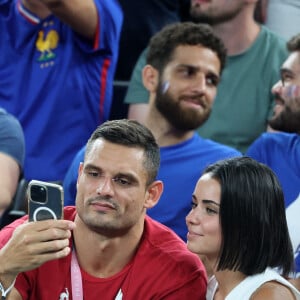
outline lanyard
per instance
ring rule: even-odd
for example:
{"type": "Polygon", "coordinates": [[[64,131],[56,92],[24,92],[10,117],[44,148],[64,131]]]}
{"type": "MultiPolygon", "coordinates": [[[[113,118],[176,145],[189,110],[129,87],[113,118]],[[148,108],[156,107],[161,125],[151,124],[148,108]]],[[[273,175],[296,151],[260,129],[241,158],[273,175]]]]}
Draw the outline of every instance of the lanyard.
{"type": "Polygon", "coordinates": [[[72,252],[71,267],[71,274],[72,294],[72,299],[75,300],[83,300],[83,296],[82,279],[81,273],[77,258],[74,248],[72,252]]]}
{"type": "MultiPolygon", "coordinates": [[[[83,300],[83,296],[82,279],[81,273],[76,254],[75,250],[73,248],[72,252],[71,265],[71,274],[72,294],[72,299],[75,300],[83,300]]],[[[115,298],[115,300],[122,300],[123,296],[121,288],[115,298]]]]}

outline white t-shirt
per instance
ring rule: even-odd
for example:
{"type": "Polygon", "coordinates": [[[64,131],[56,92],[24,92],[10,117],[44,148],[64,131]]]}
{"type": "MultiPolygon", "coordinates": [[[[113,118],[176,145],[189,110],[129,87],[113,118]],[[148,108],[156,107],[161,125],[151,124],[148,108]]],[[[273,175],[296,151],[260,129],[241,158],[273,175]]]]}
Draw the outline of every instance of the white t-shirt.
{"type": "MultiPolygon", "coordinates": [[[[249,300],[253,293],[262,285],[267,282],[272,281],[276,281],[288,287],[294,295],[296,300],[300,300],[300,293],[295,287],[276,272],[268,267],[265,272],[255,275],[246,277],[243,281],[239,284],[226,296],[225,300],[236,300],[238,299],[249,300]]],[[[209,280],[207,289],[206,300],[213,300],[216,291],[218,286],[215,276],[212,276],[209,280]]]]}

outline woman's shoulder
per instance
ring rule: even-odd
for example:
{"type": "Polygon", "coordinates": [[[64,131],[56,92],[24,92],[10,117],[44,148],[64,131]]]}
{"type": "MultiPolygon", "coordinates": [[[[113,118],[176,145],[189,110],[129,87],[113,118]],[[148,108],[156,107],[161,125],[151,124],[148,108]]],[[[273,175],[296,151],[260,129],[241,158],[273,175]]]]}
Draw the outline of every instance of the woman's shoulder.
{"type": "Polygon", "coordinates": [[[272,300],[283,300],[281,299],[290,300],[295,300],[294,294],[292,292],[289,287],[281,283],[274,281],[270,281],[265,283],[261,286],[261,287],[257,289],[253,295],[252,294],[251,300],[263,300],[267,299],[272,300]]]}

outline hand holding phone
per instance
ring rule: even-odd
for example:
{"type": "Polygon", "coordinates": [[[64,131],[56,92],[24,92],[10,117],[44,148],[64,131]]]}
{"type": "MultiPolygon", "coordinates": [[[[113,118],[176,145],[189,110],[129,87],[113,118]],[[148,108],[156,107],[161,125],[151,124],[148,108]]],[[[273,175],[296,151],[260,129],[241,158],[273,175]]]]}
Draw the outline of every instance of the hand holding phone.
{"type": "Polygon", "coordinates": [[[61,185],[52,183],[34,180],[29,182],[27,193],[28,193],[28,207],[29,221],[36,221],[50,219],[63,219],[63,206],[64,204],[63,189],[61,185]]]}

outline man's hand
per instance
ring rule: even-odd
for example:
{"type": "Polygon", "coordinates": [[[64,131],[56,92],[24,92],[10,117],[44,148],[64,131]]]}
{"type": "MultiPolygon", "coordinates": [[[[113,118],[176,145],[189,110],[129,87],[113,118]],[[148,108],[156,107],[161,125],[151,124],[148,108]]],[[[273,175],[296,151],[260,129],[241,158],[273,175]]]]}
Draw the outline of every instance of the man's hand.
{"type": "Polygon", "coordinates": [[[97,29],[98,19],[97,11],[96,6],[93,0],[73,0],[71,1],[67,0],[40,0],[48,9],[62,21],[69,25],[72,29],[81,35],[89,39],[94,40],[95,34],[97,29]]]}
{"type": "Polygon", "coordinates": [[[4,287],[8,287],[13,281],[16,276],[21,272],[36,268],[48,261],[65,257],[70,253],[69,240],[71,236],[71,230],[75,228],[75,224],[73,222],[65,220],[48,220],[44,221],[41,221],[25,223],[16,228],[12,236],[8,242],[0,251],[0,279],[4,287]]]}

